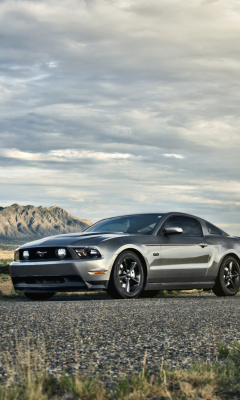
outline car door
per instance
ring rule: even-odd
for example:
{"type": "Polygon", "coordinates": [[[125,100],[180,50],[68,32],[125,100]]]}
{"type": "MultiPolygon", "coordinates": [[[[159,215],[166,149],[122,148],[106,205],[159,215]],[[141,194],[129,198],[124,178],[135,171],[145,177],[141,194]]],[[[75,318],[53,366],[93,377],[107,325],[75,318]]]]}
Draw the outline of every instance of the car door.
{"type": "Polygon", "coordinates": [[[191,217],[179,216],[170,216],[163,226],[158,234],[160,246],[162,278],[164,284],[173,283],[187,283],[202,282],[206,281],[206,276],[208,268],[209,256],[209,247],[204,241],[201,224],[197,219],[191,217]],[[164,228],[173,228],[174,227],[182,228],[182,233],[168,234],[164,234],[164,228]]]}

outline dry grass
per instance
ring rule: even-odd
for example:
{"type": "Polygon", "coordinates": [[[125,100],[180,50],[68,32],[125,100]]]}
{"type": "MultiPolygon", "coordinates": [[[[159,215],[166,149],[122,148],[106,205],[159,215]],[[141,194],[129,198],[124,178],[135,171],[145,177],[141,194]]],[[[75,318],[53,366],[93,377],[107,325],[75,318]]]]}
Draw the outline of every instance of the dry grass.
{"type": "Polygon", "coordinates": [[[7,296],[11,295],[14,291],[13,284],[12,286],[12,281],[10,277],[6,275],[0,275],[0,291],[1,291],[3,295],[7,295],[7,296]]]}
{"type": "Polygon", "coordinates": [[[6,250],[0,249],[0,260],[8,259],[9,260],[13,260],[14,258],[14,250],[6,250]]]}
{"type": "Polygon", "coordinates": [[[6,244],[0,243],[0,260],[6,259],[11,260],[15,259],[14,258],[14,251],[19,247],[18,244],[6,244]]]}
{"type": "Polygon", "coordinates": [[[204,400],[231,400],[240,396],[239,374],[240,370],[240,344],[235,342],[231,349],[221,346],[219,350],[220,363],[218,360],[211,363],[204,363],[183,369],[170,370],[164,362],[159,367],[159,374],[151,376],[145,368],[146,364],[146,353],[142,365],[138,366],[140,372],[120,379],[116,382],[108,385],[103,381],[102,376],[90,368],[84,375],[78,372],[73,376],[67,376],[63,371],[53,375],[45,361],[45,350],[44,343],[38,343],[34,345],[29,338],[25,344],[19,344],[16,337],[17,352],[13,358],[7,353],[3,364],[7,367],[7,376],[0,386],[0,400],[51,400],[69,399],[91,400],[159,400],[162,396],[171,400],[193,400],[197,398],[204,400]]]}

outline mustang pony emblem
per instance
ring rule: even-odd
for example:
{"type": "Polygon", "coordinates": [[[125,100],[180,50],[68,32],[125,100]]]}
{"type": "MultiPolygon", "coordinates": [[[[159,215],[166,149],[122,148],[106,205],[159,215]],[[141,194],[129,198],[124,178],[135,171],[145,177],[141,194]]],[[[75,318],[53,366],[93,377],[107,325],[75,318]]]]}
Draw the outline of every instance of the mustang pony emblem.
{"type": "Polygon", "coordinates": [[[43,257],[45,253],[46,255],[47,253],[47,251],[44,251],[40,252],[42,251],[37,251],[36,254],[40,256],[38,257],[43,257]]]}

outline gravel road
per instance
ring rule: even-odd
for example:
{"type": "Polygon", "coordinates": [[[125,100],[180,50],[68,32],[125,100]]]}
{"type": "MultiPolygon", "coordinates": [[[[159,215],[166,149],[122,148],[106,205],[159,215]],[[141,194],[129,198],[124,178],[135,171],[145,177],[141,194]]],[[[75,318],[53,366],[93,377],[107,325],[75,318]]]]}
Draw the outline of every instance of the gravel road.
{"type": "Polygon", "coordinates": [[[212,359],[215,355],[219,343],[231,344],[235,340],[240,341],[240,294],[232,298],[218,298],[210,293],[177,296],[169,295],[160,298],[128,300],[112,300],[108,298],[96,299],[96,296],[90,296],[90,300],[73,299],[65,298],[55,298],[46,302],[20,301],[9,302],[0,302],[0,375],[7,377],[9,368],[9,360],[16,358],[18,347],[18,354],[26,359],[25,348],[30,348],[33,353],[37,350],[40,364],[44,358],[50,371],[57,375],[60,370],[65,369],[70,375],[77,369],[88,371],[89,365],[98,372],[104,371],[103,375],[107,381],[116,379],[120,374],[141,369],[145,353],[147,361],[147,366],[154,372],[161,363],[163,359],[168,361],[171,366],[182,365],[188,365],[194,361],[212,359]]]}

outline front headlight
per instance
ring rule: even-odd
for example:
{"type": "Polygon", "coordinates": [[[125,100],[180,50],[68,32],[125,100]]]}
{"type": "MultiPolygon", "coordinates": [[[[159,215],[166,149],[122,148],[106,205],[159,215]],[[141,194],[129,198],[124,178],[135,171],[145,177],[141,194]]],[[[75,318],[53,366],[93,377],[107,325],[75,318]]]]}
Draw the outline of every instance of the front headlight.
{"type": "Polygon", "coordinates": [[[14,254],[14,261],[19,261],[20,260],[20,256],[19,251],[15,251],[14,254]]]}
{"type": "Polygon", "coordinates": [[[96,249],[95,248],[91,248],[87,247],[89,248],[80,248],[74,249],[76,253],[79,257],[80,258],[85,259],[100,258],[101,256],[100,252],[96,249]]]}

